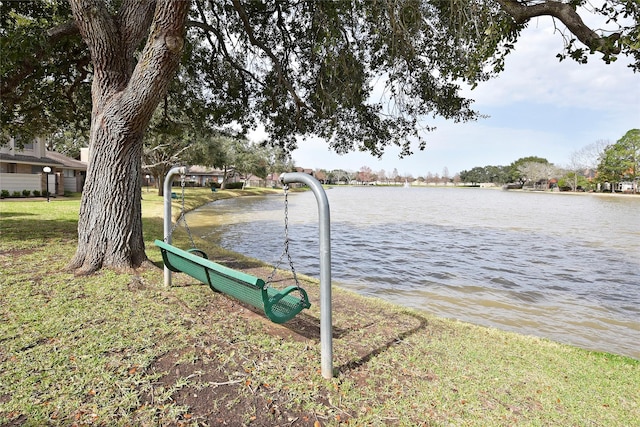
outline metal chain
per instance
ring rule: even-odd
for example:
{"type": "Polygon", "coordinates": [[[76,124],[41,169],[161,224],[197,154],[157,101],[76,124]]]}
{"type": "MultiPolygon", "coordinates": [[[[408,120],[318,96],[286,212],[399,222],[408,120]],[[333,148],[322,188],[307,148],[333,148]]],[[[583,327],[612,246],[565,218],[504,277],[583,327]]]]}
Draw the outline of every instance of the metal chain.
{"type": "Polygon", "coordinates": [[[190,229],[186,220],[185,213],[185,187],[186,185],[185,174],[181,174],[181,211],[179,216],[177,220],[174,224],[169,234],[172,235],[174,231],[178,226],[181,220],[183,223],[188,235],[191,244],[194,249],[196,246],[190,229]]]}
{"type": "MultiPolygon", "coordinates": [[[[176,221],[172,226],[168,236],[165,237],[165,242],[168,242],[169,237],[171,237],[178,226],[181,218],[183,216],[184,208],[184,196],[183,198],[183,203],[180,215],[176,221]]],[[[167,196],[165,193],[165,197],[167,196]]]]}
{"type": "Polygon", "coordinates": [[[186,213],[185,206],[185,175],[181,174],[182,199],[181,204],[181,217],[188,235],[191,244],[194,249],[196,247],[191,231],[187,223],[185,213],[186,213]]]}
{"type": "Polygon", "coordinates": [[[285,200],[284,201],[285,208],[284,211],[284,246],[283,251],[275,265],[273,270],[267,279],[266,284],[268,287],[273,279],[285,255],[287,256],[291,272],[292,272],[296,287],[300,288],[300,286],[295,268],[293,264],[292,258],[289,251],[289,231],[288,208],[288,193],[289,187],[286,183],[283,187],[285,200]]]}
{"type": "Polygon", "coordinates": [[[297,276],[290,253],[289,248],[289,231],[288,208],[288,184],[285,191],[285,211],[284,216],[285,228],[284,233],[285,237],[284,242],[284,253],[286,253],[288,260],[291,272],[292,272],[295,283],[298,288],[300,287],[298,281],[297,276]]]}

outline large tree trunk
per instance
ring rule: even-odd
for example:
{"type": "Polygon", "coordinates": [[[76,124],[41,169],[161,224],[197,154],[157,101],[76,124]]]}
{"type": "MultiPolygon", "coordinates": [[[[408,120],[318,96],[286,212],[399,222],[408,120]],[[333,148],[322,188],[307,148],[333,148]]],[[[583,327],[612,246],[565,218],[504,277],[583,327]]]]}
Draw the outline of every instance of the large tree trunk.
{"type": "Polygon", "coordinates": [[[69,266],[78,274],[89,274],[103,267],[111,267],[119,270],[139,267],[146,259],[142,230],[141,201],[141,162],[143,137],[154,110],[163,96],[178,65],[182,46],[185,21],[189,5],[187,1],[124,0],[116,16],[111,14],[102,0],[69,0],[81,34],[90,49],[94,71],[92,90],[92,120],[87,177],[81,203],[78,231],[78,249],[69,266]],[[134,54],[146,36],[146,43],[137,63],[134,54]]]}
{"type": "Polygon", "coordinates": [[[129,132],[121,128],[115,130],[119,123],[126,122],[126,118],[116,116],[103,120],[102,125],[92,134],[89,164],[87,172],[87,183],[84,188],[80,211],[78,229],[78,248],[75,256],[69,266],[79,274],[91,273],[105,265],[120,269],[140,266],[146,259],[142,230],[141,201],[141,166],[142,136],[128,136],[129,132]]]}

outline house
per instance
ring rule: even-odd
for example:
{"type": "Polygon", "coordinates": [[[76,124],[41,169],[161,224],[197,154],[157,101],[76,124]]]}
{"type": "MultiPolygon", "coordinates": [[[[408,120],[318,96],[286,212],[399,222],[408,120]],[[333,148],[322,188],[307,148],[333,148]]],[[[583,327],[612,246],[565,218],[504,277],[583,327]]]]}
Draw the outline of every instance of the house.
{"type": "Polygon", "coordinates": [[[0,148],[0,190],[6,190],[10,193],[26,191],[38,191],[45,195],[48,187],[50,194],[62,195],[66,192],[81,192],[83,187],[87,168],[87,163],[70,158],[59,153],[46,150],[45,140],[38,138],[27,144],[22,148],[18,148],[15,140],[11,139],[8,144],[0,148]],[[49,175],[42,170],[48,166],[51,170],[49,175]],[[47,176],[49,181],[47,187],[47,176]]]}
{"type": "MultiPolygon", "coordinates": [[[[281,187],[280,177],[282,173],[269,173],[265,179],[252,175],[247,179],[247,182],[250,187],[270,187],[272,188],[281,187]]],[[[294,172],[299,172],[308,174],[314,177],[314,173],[313,169],[296,167],[294,172]]],[[[304,184],[298,183],[294,183],[293,186],[301,186],[304,184]]]]}
{"type": "MultiPolygon", "coordinates": [[[[195,165],[187,167],[187,173],[185,177],[187,185],[199,187],[208,186],[215,184],[221,184],[224,179],[224,171],[216,169],[195,165]]],[[[227,180],[227,183],[245,182],[250,187],[272,187],[279,186],[279,173],[274,173],[270,174],[264,179],[254,175],[244,176],[233,172],[227,180]]],[[[310,169],[297,168],[296,171],[307,173],[313,175],[313,171],[310,169]]]]}
{"type": "Polygon", "coordinates": [[[617,192],[630,193],[636,193],[637,191],[637,182],[633,181],[625,181],[621,182],[616,183],[615,191],[617,192]]]}
{"type": "Polygon", "coordinates": [[[195,165],[187,167],[187,174],[185,178],[189,185],[198,187],[209,186],[213,183],[222,183],[224,178],[224,171],[217,169],[210,168],[202,166],[195,165]]]}

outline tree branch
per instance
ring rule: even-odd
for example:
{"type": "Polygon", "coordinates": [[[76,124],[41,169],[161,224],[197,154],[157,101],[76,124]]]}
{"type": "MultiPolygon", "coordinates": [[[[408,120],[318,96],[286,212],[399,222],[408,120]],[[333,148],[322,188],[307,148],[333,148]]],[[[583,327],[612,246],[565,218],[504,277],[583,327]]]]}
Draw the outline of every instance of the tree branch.
{"type": "Polygon", "coordinates": [[[287,77],[278,58],[266,44],[256,38],[254,33],[246,11],[239,0],[233,0],[234,9],[237,11],[243,25],[245,31],[251,43],[262,50],[271,60],[279,78],[281,84],[283,84],[294,100],[298,113],[302,107],[311,110],[298,95],[296,91],[287,77]]]}
{"type": "Polygon", "coordinates": [[[138,1],[140,0],[124,0],[119,12],[118,17],[120,32],[123,38],[122,42],[128,57],[132,57],[136,50],[139,48],[140,44],[148,34],[148,30],[152,22],[157,1],[153,0],[138,1]]]}
{"type": "Polygon", "coordinates": [[[184,1],[165,1],[157,4],[147,41],[129,81],[123,96],[127,97],[126,108],[132,112],[133,117],[138,116],[141,120],[136,124],[141,132],[147,126],[153,112],[162,98],[166,93],[171,80],[175,73],[180,61],[184,44],[186,18],[190,7],[190,2],[184,1]]]}
{"type": "Polygon", "coordinates": [[[619,54],[621,50],[615,43],[621,35],[619,33],[615,33],[609,36],[605,37],[599,35],[587,26],[571,4],[548,0],[537,4],[528,5],[524,2],[516,0],[497,0],[503,9],[519,24],[523,24],[532,18],[542,16],[550,16],[558,19],[583,43],[591,50],[603,53],[605,57],[619,54]]]}
{"type": "Polygon", "coordinates": [[[63,38],[66,37],[79,34],[79,30],[74,20],[70,20],[46,31],[48,38],[48,42],[52,44],[57,42],[63,38]]]}
{"type": "Polygon", "coordinates": [[[217,47],[209,35],[209,32],[213,33],[218,41],[218,47],[224,58],[231,66],[242,74],[249,76],[250,79],[258,84],[263,85],[263,83],[251,72],[237,62],[229,53],[225,45],[223,36],[217,28],[206,22],[202,22],[189,20],[186,25],[188,27],[201,29],[213,49],[217,47]]]}

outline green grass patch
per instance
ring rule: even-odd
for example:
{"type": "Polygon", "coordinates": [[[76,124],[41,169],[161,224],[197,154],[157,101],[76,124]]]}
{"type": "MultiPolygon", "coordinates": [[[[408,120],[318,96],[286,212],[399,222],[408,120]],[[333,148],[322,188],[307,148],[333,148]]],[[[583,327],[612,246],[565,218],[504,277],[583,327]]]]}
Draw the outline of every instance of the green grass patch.
{"type": "MultiPolygon", "coordinates": [[[[319,287],[316,279],[302,278],[314,306],[287,325],[272,325],[264,317],[183,275],[176,275],[173,288],[164,288],[161,268],[150,268],[128,275],[105,270],[89,277],[75,277],[64,269],[75,250],[79,199],[58,199],[48,204],[44,201],[1,201],[0,210],[0,425],[236,425],[393,425],[406,426],[567,425],[624,426],[637,425],[640,418],[640,362],[630,358],[589,351],[545,340],[435,317],[334,288],[334,364],[337,378],[326,380],[320,376],[319,287]]],[[[159,266],[161,255],[151,242],[162,234],[162,197],[143,192],[145,242],[150,259],[159,266]]],[[[271,270],[261,263],[197,241],[212,257],[260,276],[271,270]]],[[[187,210],[217,198],[244,195],[241,191],[211,193],[209,189],[187,189],[187,210]]],[[[178,246],[188,246],[188,237],[178,229],[174,240],[178,246]]],[[[179,211],[180,201],[174,201],[174,214],[179,211]]]]}

